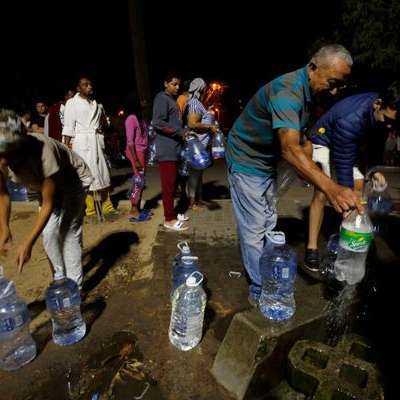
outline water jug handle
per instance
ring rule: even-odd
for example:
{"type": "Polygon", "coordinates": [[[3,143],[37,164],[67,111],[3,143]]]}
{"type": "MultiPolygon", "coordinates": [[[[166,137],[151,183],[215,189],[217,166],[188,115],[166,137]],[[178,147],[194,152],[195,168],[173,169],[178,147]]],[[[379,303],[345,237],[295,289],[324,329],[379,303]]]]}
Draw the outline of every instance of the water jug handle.
{"type": "Polygon", "coordinates": [[[182,256],[182,260],[185,261],[185,260],[190,261],[198,261],[199,258],[196,256],[182,256]]]}
{"type": "Polygon", "coordinates": [[[265,234],[268,240],[275,244],[279,244],[281,245],[285,244],[285,233],[281,231],[269,231],[265,234]]]}
{"type": "Polygon", "coordinates": [[[6,287],[0,294],[0,299],[8,296],[10,289],[14,284],[12,281],[9,281],[6,287]]]}
{"type": "Polygon", "coordinates": [[[177,248],[182,252],[184,252],[184,248],[186,250],[185,248],[189,249],[190,252],[190,247],[187,241],[182,241],[177,244],[177,248]]]}
{"type": "Polygon", "coordinates": [[[188,280],[190,277],[194,277],[196,280],[196,274],[197,276],[198,278],[199,276],[199,281],[196,281],[196,287],[200,285],[203,282],[204,278],[203,274],[202,273],[198,271],[195,271],[193,272],[189,275],[188,280]]]}

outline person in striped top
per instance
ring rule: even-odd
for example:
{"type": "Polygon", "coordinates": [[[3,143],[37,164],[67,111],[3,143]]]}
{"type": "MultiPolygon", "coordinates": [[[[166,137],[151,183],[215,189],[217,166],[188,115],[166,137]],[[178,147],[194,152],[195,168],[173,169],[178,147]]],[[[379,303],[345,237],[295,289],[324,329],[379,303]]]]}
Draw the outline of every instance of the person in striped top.
{"type": "MultiPolygon", "coordinates": [[[[190,129],[195,132],[198,138],[205,148],[209,146],[211,134],[217,133],[218,129],[215,123],[215,117],[213,112],[206,109],[202,101],[204,98],[207,91],[207,83],[201,78],[196,78],[190,83],[189,90],[189,100],[187,106],[187,124],[190,129]]],[[[196,210],[203,208],[205,205],[202,200],[202,184],[203,170],[197,170],[190,167],[187,185],[187,193],[189,200],[189,208],[196,210]]]]}

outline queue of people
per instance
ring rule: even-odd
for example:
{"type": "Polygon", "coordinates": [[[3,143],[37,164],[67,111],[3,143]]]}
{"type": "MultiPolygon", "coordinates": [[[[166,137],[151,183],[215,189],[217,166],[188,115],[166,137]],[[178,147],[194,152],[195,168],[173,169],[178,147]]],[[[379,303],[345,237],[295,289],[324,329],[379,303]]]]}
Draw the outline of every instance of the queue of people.
{"type": "MultiPolygon", "coordinates": [[[[400,92],[393,86],[383,93],[368,92],[346,98],[337,103],[319,119],[314,126],[310,126],[310,115],[319,96],[327,95],[336,96],[349,80],[353,63],[351,55],[342,45],[329,45],[318,50],[305,66],[276,78],[259,89],[236,120],[228,134],[226,150],[227,173],[233,208],[237,224],[243,263],[250,279],[249,302],[256,306],[261,290],[260,259],[268,234],[277,224],[276,193],[277,162],[282,156],[300,176],[316,188],[310,208],[309,235],[303,269],[316,279],[320,279],[320,259],[318,249],[318,238],[323,216],[324,205],[328,201],[339,214],[355,207],[360,213],[364,212],[361,196],[363,175],[358,167],[361,143],[365,136],[376,133],[378,127],[395,131],[400,103],[400,92]]],[[[28,112],[18,117],[10,111],[2,110],[0,114],[0,156],[1,162],[0,185],[0,251],[8,247],[11,237],[9,222],[11,204],[6,186],[6,178],[21,183],[40,194],[41,208],[33,229],[18,251],[19,269],[29,260],[32,247],[41,233],[53,271],[63,270],[80,285],[82,281],[81,262],[82,222],[84,213],[91,218],[97,212],[110,216],[118,214],[110,199],[111,187],[110,170],[105,151],[104,135],[108,122],[103,106],[95,100],[92,81],[82,76],[75,91],[66,91],[64,99],[47,109],[43,103],[37,103],[37,118],[31,120],[28,112]]],[[[152,214],[141,206],[150,141],[154,144],[160,177],[165,230],[173,232],[183,232],[189,228],[189,216],[183,210],[175,208],[175,197],[178,184],[183,182],[182,193],[187,199],[187,208],[197,213],[205,206],[202,197],[202,170],[190,167],[188,179],[178,176],[183,145],[194,136],[208,152],[211,140],[218,128],[209,100],[208,84],[201,78],[194,78],[179,97],[181,81],[178,73],[167,73],[161,90],[154,98],[151,124],[142,119],[138,108],[131,104],[126,105],[125,133],[126,137],[125,155],[132,168],[131,206],[127,219],[133,223],[150,221],[152,214]],[[155,138],[149,138],[149,130],[154,130],[155,138]]],[[[381,184],[386,181],[383,175],[375,174],[373,178],[381,184]]]]}

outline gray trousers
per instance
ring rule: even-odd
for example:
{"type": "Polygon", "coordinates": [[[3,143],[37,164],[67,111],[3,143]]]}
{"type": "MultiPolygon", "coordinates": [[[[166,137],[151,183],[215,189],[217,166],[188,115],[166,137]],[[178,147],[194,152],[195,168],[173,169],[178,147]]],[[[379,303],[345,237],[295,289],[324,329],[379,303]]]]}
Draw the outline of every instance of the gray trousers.
{"type": "Polygon", "coordinates": [[[53,266],[55,275],[64,275],[76,282],[81,289],[83,276],[82,271],[82,230],[86,192],[83,191],[72,195],[66,195],[55,207],[42,233],[44,249],[53,266]]]}

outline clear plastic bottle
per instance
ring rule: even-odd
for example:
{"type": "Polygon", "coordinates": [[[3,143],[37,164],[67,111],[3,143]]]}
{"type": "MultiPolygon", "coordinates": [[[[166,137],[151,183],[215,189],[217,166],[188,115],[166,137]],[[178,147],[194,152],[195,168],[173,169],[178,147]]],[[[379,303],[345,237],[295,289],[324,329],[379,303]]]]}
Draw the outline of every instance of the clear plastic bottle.
{"type": "Polygon", "coordinates": [[[339,248],[334,267],[334,271],[336,279],[343,282],[344,281],[351,285],[359,283],[363,278],[365,274],[366,259],[369,247],[373,239],[373,226],[367,213],[360,214],[354,209],[342,222],[340,233],[339,248]]]}
{"type": "Polygon", "coordinates": [[[387,184],[383,186],[374,185],[371,189],[368,194],[368,211],[370,215],[375,216],[384,216],[389,214],[393,209],[393,202],[387,188],[387,184]]]}
{"type": "Polygon", "coordinates": [[[217,159],[224,158],[225,156],[225,151],[224,136],[222,131],[220,130],[219,129],[217,133],[213,135],[212,142],[212,155],[213,159],[217,159]]]}
{"type": "Polygon", "coordinates": [[[199,272],[195,272],[190,275],[185,284],[180,286],[174,293],[172,304],[172,308],[169,332],[169,337],[170,341],[174,346],[183,351],[189,351],[200,343],[202,336],[205,309],[207,298],[201,284],[203,280],[203,275],[199,272]]]}
{"type": "Polygon", "coordinates": [[[187,140],[188,153],[189,157],[189,161],[191,165],[194,169],[202,170],[208,168],[211,164],[211,158],[209,153],[205,147],[204,147],[200,141],[195,135],[191,135],[187,140]]]}
{"type": "Polygon", "coordinates": [[[288,162],[285,161],[281,163],[278,169],[277,183],[276,186],[276,196],[279,198],[283,197],[283,196],[295,183],[299,181],[298,175],[295,170],[288,162]]]}
{"type": "Polygon", "coordinates": [[[262,278],[262,289],[259,301],[259,308],[263,315],[271,320],[280,321],[291,318],[295,312],[294,284],[296,276],[297,264],[297,258],[296,253],[286,244],[284,232],[267,232],[266,237],[267,241],[262,255],[260,261],[260,271],[262,278]]]}
{"type": "Polygon", "coordinates": [[[80,309],[81,300],[79,288],[76,283],[72,280],[63,276],[56,275],[53,282],[51,283],[46,292],[46,304],[48,312],[50,313],[53,325],[53,339],[56,344],[61,345],[71,345],[79,341],[85,336],[86,330],[86,324],[82,316],[80,309]]]}
{"type": "Polygon", "coordinates": [[[189,150],[186,144],[185,144],[181,152],[180,158],[179,169],[179,175],[185,177],[187,177],[189,174],[189,150]]]}
{"type": "Polygon", "coordinates": [[[155,139],[156,139],[156,133],[152,124],[150,124],[148,130],[148,140],[147,161],[147,165],[152,166],[156,165],[157,161],[157,155],[155,139]]]}
{"type": "Polygon", "coordinates": [[[26,303],[17,297],[15,285],[12,281],[8,281],[3,275],[3,269],[0,265],[0,368],[9,371],[15,370],[28,363],[36,357],[37,351],[36,345],[29,331],[30,316],[26,303]]]}

